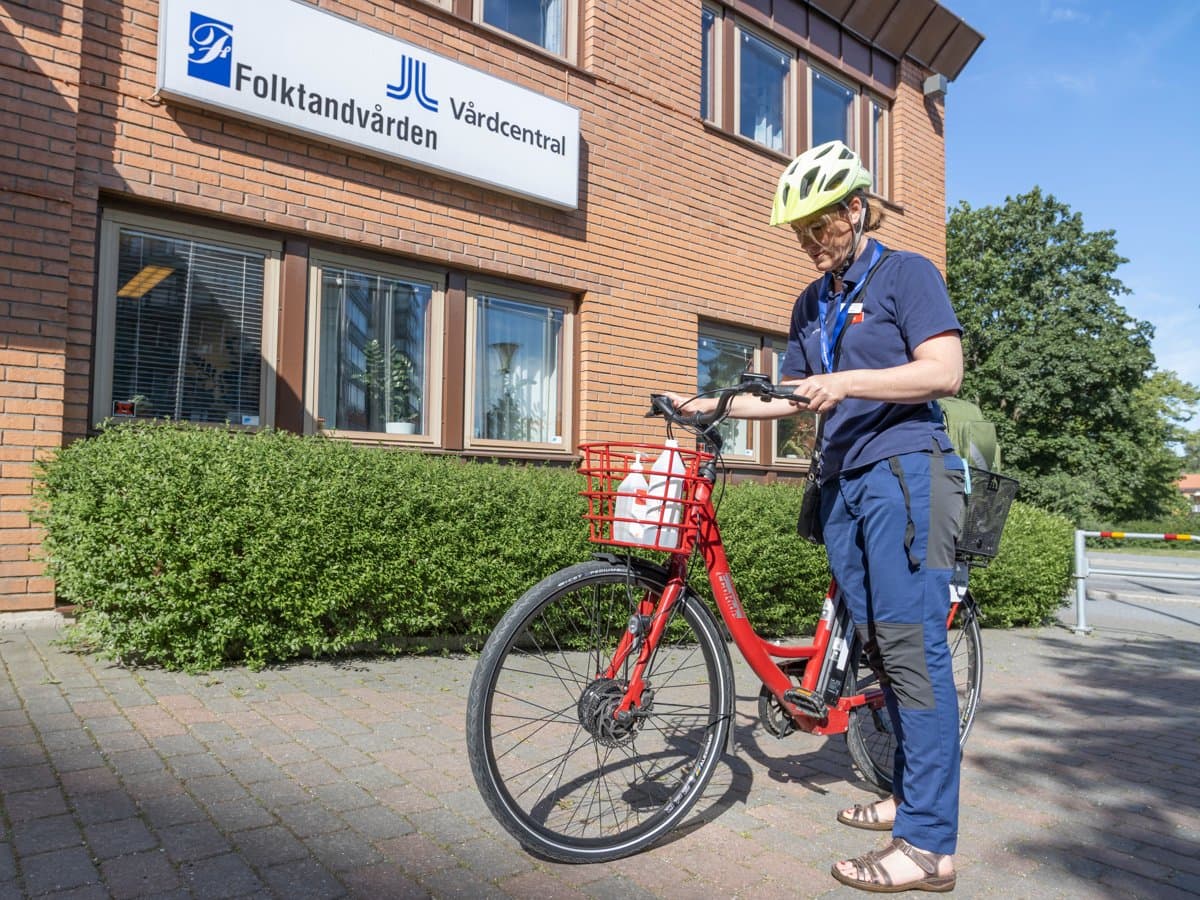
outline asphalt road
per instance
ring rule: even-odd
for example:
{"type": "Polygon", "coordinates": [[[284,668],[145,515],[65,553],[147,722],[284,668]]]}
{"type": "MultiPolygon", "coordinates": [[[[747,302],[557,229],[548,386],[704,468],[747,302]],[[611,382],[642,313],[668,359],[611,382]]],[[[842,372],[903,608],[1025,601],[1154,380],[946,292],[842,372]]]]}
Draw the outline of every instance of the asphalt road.
{"type": "Polygon", "coordinates": [[[1087,581],[1088,596],[1092,601],[1111,599],[1115,597],[1168,600],[1176,599],[1200,601],[1200,554],[1185,556],[1172,556],[1093,552],[1088,551],[1089,575],[1087,581]],[[1098,568],[1140,573],[1133,575],[1091,574],[1091,570],[1098,568]],[[1152,577],[1159,574],[1177,576],[1173,578],[1152,577]]]}

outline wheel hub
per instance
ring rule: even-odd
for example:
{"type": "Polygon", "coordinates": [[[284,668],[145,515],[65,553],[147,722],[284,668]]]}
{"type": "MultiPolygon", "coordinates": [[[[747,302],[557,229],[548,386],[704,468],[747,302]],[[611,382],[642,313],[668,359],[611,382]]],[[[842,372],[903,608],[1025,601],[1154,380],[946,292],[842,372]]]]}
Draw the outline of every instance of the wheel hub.
{"type": "Polygon", "coordinates": [[[643,707],[618,717],[616,712],[625,694],[626,686],[613,679],[602,678],[591,682],[583,691],[577,705],[579,723],[596,741],[605,746],[614,747],[630,741],[636,735],[641,721],[651,704],[649,690],[643,693],[643,707]]]}

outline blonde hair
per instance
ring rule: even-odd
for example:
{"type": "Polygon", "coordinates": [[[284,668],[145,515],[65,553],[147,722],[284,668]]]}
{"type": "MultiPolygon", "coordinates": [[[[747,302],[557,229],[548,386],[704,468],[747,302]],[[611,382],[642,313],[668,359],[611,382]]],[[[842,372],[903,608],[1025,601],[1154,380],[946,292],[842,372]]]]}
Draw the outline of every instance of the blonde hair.
{"type": "Polygon", "coordinates": [[[853,198],[858,197],[863,206],[865,219],[863,231],[865,233],[877,230],[882,226],[885,218],[885,213],[870,202],[865,191],[859,188],[842,202],[848,204],[853,198]]]}

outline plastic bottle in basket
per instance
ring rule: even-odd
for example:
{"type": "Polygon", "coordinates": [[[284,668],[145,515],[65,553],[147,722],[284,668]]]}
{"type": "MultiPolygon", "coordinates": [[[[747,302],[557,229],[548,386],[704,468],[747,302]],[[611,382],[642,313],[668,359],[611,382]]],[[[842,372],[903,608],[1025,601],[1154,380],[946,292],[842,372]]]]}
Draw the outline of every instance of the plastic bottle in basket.
{"type": "Polygon", "coordinates": [[[679,545],[681,529],[669,527],[681,521],[682,504],[677,502],[682,495],[687,468],[678,450],[678,441],[668,438],[666,446],[653,465],[648,479],[650,504],[647,516],[649,529],[657,529],[657,534],[647,533],[646,544],[656,543],[661,548],[669,549],[679,545]]]}
{"type": "Polygon", "coordinates": [[[628,543],[641,544],[647,543],[646,538],[647,527],[644,523],[648,513],[649,505],[648,496],[649,488],[647,480],[643,474],[643,467],[639,454],[630,465],[628,473],[618,486],[612,530],[612,540],[628,543]]]}

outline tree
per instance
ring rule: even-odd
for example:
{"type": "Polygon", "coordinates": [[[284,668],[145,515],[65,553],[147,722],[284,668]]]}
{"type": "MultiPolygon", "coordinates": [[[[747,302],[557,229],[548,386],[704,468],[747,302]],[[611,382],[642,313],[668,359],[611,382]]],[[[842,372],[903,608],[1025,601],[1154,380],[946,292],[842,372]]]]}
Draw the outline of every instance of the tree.
{"type": "Polygon", "coordinates": [[[1150,344],[1154,326],[1130,316],[1117,299],[1128,291],[1116,277],[1116,269],[1126,261],[1117,252],[1114,231],[1085,231],[1081,216],[1036,187],[998,207],[971,208],[966,202],[951,210],[947,227],[948,287],[964,331],[965,378],[961,395],[978,403],[995,423],[1003,446],[1005,468],[1022,481],[1022,497],[1048,509],[1064,513],[1078,523],[1151,518],[1169,509],[1181,461],[1166,445],[1183,437],[1180,429],[1198,389],[1181,381],[1173,372],[1156,372],[1150,344]]]}
{"type": "Polygon", "coordinates": [[[1185,432],[1180,442],[1183,450],[1182,468],[1185,473],[1200,473],[1200,430],[1185,432]]]}

